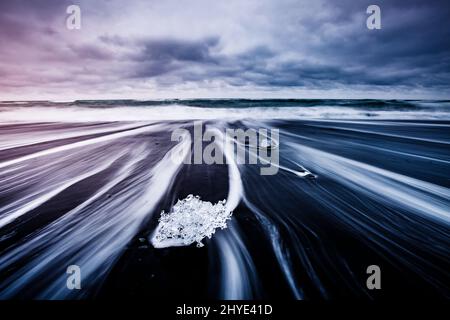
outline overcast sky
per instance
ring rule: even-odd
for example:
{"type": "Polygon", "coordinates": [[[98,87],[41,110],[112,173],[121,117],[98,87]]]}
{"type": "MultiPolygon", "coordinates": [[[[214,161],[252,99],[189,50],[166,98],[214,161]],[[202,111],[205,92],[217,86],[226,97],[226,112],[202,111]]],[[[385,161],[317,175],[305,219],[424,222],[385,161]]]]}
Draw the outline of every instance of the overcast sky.
{"type": "Polygon", "coordinates": [[[0,100],[48,99],[53,100],[126,98],[147,99],[211,97],[284,98],[419,98],[450,99],[450,1],[396,0],[385,1],[345,0],[228,0],[224,1],[202,0],[141,0],[88,0],[76,1],[54,0],[0,0],[0,100]],[[366,26],[367,6],[375,3],[381,7],[382,30],[368,30],[366,26]],[[81,7],[81,30],[67,30],[66,25],[66,7],[75,3],[81,7]]]}

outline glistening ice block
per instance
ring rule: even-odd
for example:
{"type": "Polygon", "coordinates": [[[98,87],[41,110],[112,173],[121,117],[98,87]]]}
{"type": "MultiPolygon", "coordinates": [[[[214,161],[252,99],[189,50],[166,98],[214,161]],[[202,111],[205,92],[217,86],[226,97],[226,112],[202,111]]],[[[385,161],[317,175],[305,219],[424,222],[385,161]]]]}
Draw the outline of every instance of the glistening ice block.
{"type": "Polygon", "coordinates": [[[227,211],[225,207],[226,200],[220,201],[216,204],[209,202],[200,200],[199,196],[188,195],[185,199],[179,200],[173,207],[170,213],[166,213],[162,211],[158,226],[152,236],[151,242],[155,248],[163,248],[173,246],[186,246],[196,242],[198,248],[204,245],[201,241],[206,237],[210,238],[215,232],[217,228],[226,229],[226,221],[231,218],[232,212],[227,211]]]}

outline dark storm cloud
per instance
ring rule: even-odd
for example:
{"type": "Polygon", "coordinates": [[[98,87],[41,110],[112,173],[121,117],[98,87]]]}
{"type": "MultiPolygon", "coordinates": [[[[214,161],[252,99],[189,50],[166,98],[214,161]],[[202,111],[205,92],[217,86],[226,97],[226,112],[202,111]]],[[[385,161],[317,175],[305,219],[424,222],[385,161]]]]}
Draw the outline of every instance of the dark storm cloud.
{"type": "Polygon", "coordinates": [[[310,18],[305,26],[308,32],[321,39],[307,47],[302,61],[292,61],[275,64],[273,68],[260,69],[259,73],[270,75],[267,85],[293,86],[309,84],[315,84],[320,86],[320,82],[332,81],[345,84],[382,85],[382,86],[397,85],[422,86],[450,85],[450,3],[446,1],[377,1],[382,11],[382,30],[370,31],[365,27],[365,8],[374,1],[348,1],[346,2],[333,2],[330,7],[335,14],[332,18],[327,20],[328,29],[324,29],[324,21],[310,18]],[[350,19],[357,16],[356,23],[351,23],[350,19]],[[325,32],[335,29],[335,34],[325,32]],[[342,26],[347,26],[343,31],[339,31],[342,26]]]}
{"type": "MultiPolygon", "coordinates": [[[[397,84],[430,86],[442,84],[447,86],[450,82],[450,20],[450,3],[446,1],[377,1],[382,11],[382,30],[370,31],[357,24],[342,34],[337,33],[329,36],[322,32],[321,26],[313,23],[308,25],[309,30],[316,33],[321,39],[320,43],[310,47],[310,52],[320,57],[322,61],[335,61],[340,64],[333,66],[339,69],[340,77],[342,82],[382,85],[393,85],[397,84]],[[361,71],[344,72],[349,67],[353,67],[361,71]]],[[[356,15],[369,5],[373,1],[346,1],[339,3],[337,19],[333,22],[337,29],[348,21],[349,17],[356,15]]],[[[365,24],[365,19],[361,19],[360,23],[365,24]]]]}
{"type": "Polygon", "coordinates": [[[139,66],[135,74],[136,77],[152,77],[164,74],[185,68],[189,65],[195,64],[204,65],[215,64],[219,63],[217,57],[214,57],[211,51],[219,42],[219,37],[211,37],[198,41],[190,41],[175,39],[151,40],[142,41],[140,44],[142,48],[139,53],[131,57],[139,66]]]}
{"type": "MultiPolygon", "coordinates": [[[[139,63],[134,76],[139,77],[160,77],[168,74],[175,75],[182,81],[200,81],[208,79],[225,79],[234,85],[253,84],[259,86],[288,87],[305,86],[318,88],[322,86],[329,88],[333,83],[345,85],[406,86],[437,86],[450,84],[450,24],[448,18],[450,5],[444,1],[425,3],[417,1],[387,1],[379,2],[382,12],[382,30],[369,31],[365,25],[367,16],[365,10],[371,1],[344,1],[339,3],[330,1],[328,8],[333,14],[326,22],[328,28],[324,29],[325,22],[312,16],[297,22],[304,25],[308,33],[313,34],[320,39],[303,49],[299,59],[282,60],[277,58],[285,49],[260,46],[235,55],[226,55],[210,52],[219,43],[219,36],[194,42],[188,42],[180,40],[148,40],[139,55],[129,57],[139,63]],[[203,68],[192,69],[192,63],[203,64],[203,68]],[[350,20],[356,16],[356,23],[350,20]],[[329,30],[337,30],[333,34],[329,30]],[[344,26],[346,30],[339,31],[344,26]]],[[[122,39],[122,46],[127,44],[122,39]]]]}

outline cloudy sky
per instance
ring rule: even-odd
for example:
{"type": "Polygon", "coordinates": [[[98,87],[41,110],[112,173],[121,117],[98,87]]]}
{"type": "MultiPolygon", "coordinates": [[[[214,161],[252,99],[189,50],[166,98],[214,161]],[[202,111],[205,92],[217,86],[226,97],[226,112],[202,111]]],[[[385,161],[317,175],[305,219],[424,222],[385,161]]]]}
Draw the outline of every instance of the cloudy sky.
{"type": "Polygon", "coordinates": [[[19,100],[42,99],[55,100],[124,98],[147,99],[208,97],[287,98],[419,98],[450,99],[450,2],[446,0],[389,0],[385,1],[361,0],[229,0],[223,1],[201,0],[127,0],[85,0],[77,1],[55,0],[0,0],[0,100],[19,100]],[[368,30],[366,26],[367,6],[375,3],[381,7],[382,30],[368,30]],[[66,7],[75,3],[81,7],[81,30],[67,30],[66,25],[66,7]]]}

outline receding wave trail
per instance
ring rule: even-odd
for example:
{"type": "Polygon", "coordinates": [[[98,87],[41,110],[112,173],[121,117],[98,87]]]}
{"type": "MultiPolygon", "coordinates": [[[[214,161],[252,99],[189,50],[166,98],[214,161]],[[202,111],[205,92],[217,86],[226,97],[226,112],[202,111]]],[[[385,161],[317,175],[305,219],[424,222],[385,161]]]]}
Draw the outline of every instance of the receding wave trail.
{"type": "MultiPolygon", "coordinates": [[[[240,120],[222,117],[222,111],[212,107],[204,128],[221,135],[227,127],[280,129],[278,175],[260,176],[260,165],[238,164],[234,158],[235,148],[244,148],[248,154],[258,151],[233,141],[221,147],[227,163],[223,165],[190,165],[173,162],[173,154],[184,157],[193,145],[188,135],[180,142],[170,142],[170,134],[177,127],[192,129],[192,120],[148,122],[164,116],[144,117],[138,122],[85,122],[83,116],[73,123],[15,123],[11,122],[15,109],[8,105],[9,111],[0,111],[0,134],[9,140],[0,142],[0,298],[76,299],[98,297],[204,297],[228,299],[275,298],[308,299],[326,299],[356,297],[377,298],[378,293],[366,289],[366,267],[375,263],[381,267],[384,297],[450,297],[450,153],[447,147],[450,137],[448,120],[373,121],[368,115],[363,120],[337,119],[302,119],[268,118],[268,113],[252,118],[248,108],[239,114],[240,120]],[[226,207],[233,212],[225,230],[219,230],[209,239],[205,239],[206,248],[184,247],[155,248],[144,241],[154,232],[160,211],[188,194],[200,195],[202,200],[214,202],[227,198],[226,207]],[[82,271],[82,291],[66,289],[66,267],[71,264],[79,265],[82,271]],[[186,268],[189,279],[179,278],[186,268]],[[139,281],[128,281],[134,275],[139,281]]],[[[92,121],[108,112],[84,106],[92,121]]],[[[180,120],[193,110],[175,107],[180,120]]],[[[126,107],[109,114],[116,120],[126,107]]],[[[195,111],[188,119],[197,117],[195,111]]]]}
{"type": "Polygon", "coordinates": [[[54,125],[53,125],[39,123],[32,126],[25,126],[25,128],[16,128],[10,132],[2,133],[2,141],[0,141],[0,150],[5,150],[20,147],[34,145],[41,143],[49,142],[57,140],[60,140],[107,133],[115,131],[121,131],[136,128],[136,124],[115,125],[110,123],[102,124],[100,123],[93,127],[91,126],[87,126],[80,132],[80,127],[70,128],[54,125]]]}
{"type": "MultiPolygon", "coordinates": [[[[215,241],[219,255],[221,270],[221,285],[218,297],[222,299],[249,299],[254,298],[253,287],[258,288],[257,271],[252,260],[251,256],[243,242],[238,231],[238,227],[234,222],[230,222],[229,231],[231,232],[219,234],[215,241]]],[[[228,165],[229,177],[229,192],[226,207],[227,211],[232,211],[237,207],[243,196],[243,189],[241,177],[234,155],[234,142],[229,141],[221,147],[228,165]]],[[[209,128],[209,130],[214,131],[217,137],[221,137],[224,142],[224,135],[218,128],[209,128]]]]}

